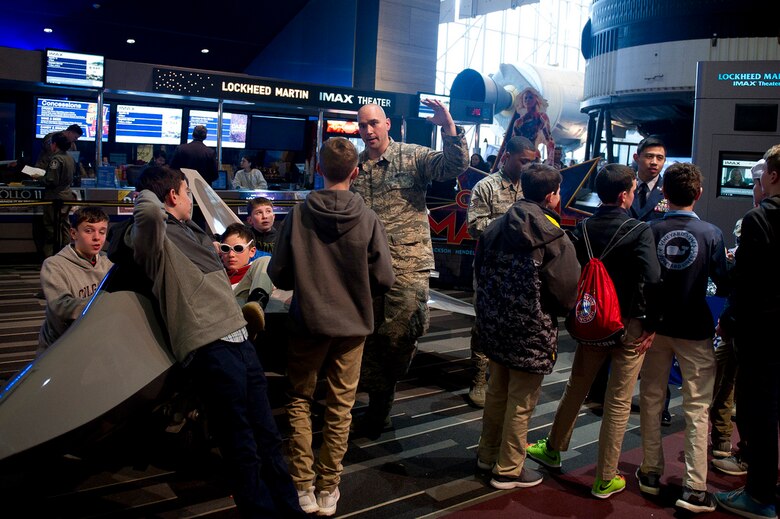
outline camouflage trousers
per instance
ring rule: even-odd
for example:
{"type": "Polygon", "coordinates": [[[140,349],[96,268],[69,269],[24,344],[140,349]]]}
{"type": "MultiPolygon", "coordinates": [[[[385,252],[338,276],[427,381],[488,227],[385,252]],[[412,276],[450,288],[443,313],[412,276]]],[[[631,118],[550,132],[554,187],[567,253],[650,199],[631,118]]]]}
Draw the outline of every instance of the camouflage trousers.
{"type": "Polygon", "coordinates": [[[387,294],[374,300],[374,310],[375,326],[374,333],[367,338],[364,349],[360,381],[360,388],[364,391],[388,394],[393,393],[396,383],[408,370],[417,348],[417,339],[426,333],[429,325],[428,295],[429,285],[429,271],[396,274],[396,282],[387,294]]]}

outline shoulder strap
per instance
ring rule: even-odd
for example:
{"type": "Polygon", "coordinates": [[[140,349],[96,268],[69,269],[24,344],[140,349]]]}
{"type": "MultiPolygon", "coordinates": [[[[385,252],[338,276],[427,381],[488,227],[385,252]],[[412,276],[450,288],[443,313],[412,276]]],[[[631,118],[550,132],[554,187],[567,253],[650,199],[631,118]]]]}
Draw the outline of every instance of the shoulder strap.
{"type": "Polygon", "coordinates": [[[605,247],[599,259],[603,260],[607,255],[610,252],[625,238],[632,232],[644,223],[633,218],[629,218],[622,223],[615,232],[608,243],[605,247]],[[627,224],[633,221],[637,222],[616,241],[615,241],[622,228],[627,224]]]}
{"type": "Polygon", "coordinates": [[[588,256],[588,260],[591,260],[593,257],[592,249],[589,238],[587,232],[586,223],[589,219],[585,219],[582,223],[583,238],[588,256]]]}

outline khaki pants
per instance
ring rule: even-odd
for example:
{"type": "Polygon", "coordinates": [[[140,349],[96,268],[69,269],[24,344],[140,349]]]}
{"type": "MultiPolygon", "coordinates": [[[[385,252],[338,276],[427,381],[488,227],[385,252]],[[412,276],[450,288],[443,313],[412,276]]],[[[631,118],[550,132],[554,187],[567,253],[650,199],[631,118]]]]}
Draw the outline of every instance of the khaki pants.
{"type": "Polygon", "coordinates": [[[617,467],[626,426],[629,418],[632,395],[644,356],[636,353],[634,342],[642,331],[641,322],[637,320],[629,320],[622,345],[610,347],[598,347],[579,344],[576,349],[570,378],[558,407],[549,437],[548,446],[552,449],[565,452],[568,448],[580,408],[596,375],[607,358],[611,359],[611,364],[604,404],[604,410],[599,437],[599,450],[596,475],[604,481],[611,481],[617,474],[617,467]]]}
{"type": "Polygon", "coordinates": [[[673,356],[677,357],[682,375],[683,410],[686,424],[684,449],[686,470],[682,480],[683,485],[698,491],[707,490],[707,445],[709,409],[712,398],[716,367],[712,339],[693,341],[657,335],[652,346],[646,353],[641,371],[640,390],[640,422],[644,459],[640,469],[644,472],[660,474],[664,473],[664,459],[661,432],[661,418],[673,356]]]}
{"type": "Polygon", "coordinates": [[[306,490],[313,485],[320,491],[332,492],[338,485],[343,468],[342,461],[347,449],[352,407],[355,401],[365,337],[337,338],[293,336],[290,340],[287,374],[291,385],[290,400],[287,406],[287,413],[292,431],[290,439],[290,473],[297,489],[306,490]],[[312,445],[311,402],[315,391],[318,374],[324,366],[327,389],[324,425],[322,431],[323,441],[315,467],[312,445]]]}
{"type": "Polygon", "coordinates": [[[493,471],[497,475],[512,477],[518,477],[522,471],[526,455],[528,423],[535,407],[539,396],[543,375],[530,373],[508,368],[490,360],[490,377],[486,394],[482,432],[477,453],[479,459],[486,463],[497,463],[493,471]]]}

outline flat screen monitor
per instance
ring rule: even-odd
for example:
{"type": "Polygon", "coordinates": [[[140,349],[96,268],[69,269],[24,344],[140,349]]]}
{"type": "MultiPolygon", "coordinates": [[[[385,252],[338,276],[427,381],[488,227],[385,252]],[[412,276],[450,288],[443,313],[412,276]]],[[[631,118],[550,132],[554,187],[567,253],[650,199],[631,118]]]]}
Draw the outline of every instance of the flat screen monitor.
{"type": "Polygon", "coordinates": [[[117,105],[115,141],[119,143],[152,144],[160,144],[177,145],[181,143],[182,109],[176,108],[127,105],[117,105]]]}
{"type": "Polygon", "coordinates": [[[45,82],[50,84],[102,88],[104,83],[104,57],[102,56],[47,49],[46,55],[45,82]]]}
{"type": "Polygon", "coordinates": [[[303,151],[306,125],[306,119],[293,117],[281,116],[253,115],[251,120],[247,145],[251,148],[261,150],[303,151]]]}
{"type": "Polygon", "coordinates": [[[753,197],[753,182],[751,168],[763,157],[763,153],[757,152],[720,152],[719,156],[718,171],[718,191],[717,195],[720,197],[753,197]]]}
{"type": "MultiPolygon", "coordinates": [[[[238,148],[243,149],[246,145],[246,140],[248,117],[246,114],[236,114],[223,112],[222,117],[222,146],[226,148],[238,148]]],[[[217,143],[218,117],[218,112],[194,110],[189,111],[188,135],[192,135],[192,131],[198,124],[207,127],[207,138],[203,141],[207,146],[216,147],[217,143]]]]}
{"type": "Polygon", "coordinates": [[[343,120],[328,120],[326,123],[326,134],[340,135],[359,136],[358,124],[357,121],[343,120]]]}
{"type": "Polygon", "coordinates": [[[449,96],[420,92],[419,95],[419,99],[418,118],[427,118],[433,116],[433,110],[422,104],[422,101],[428,99],[432,99],[440,101],[449,111],[450,107],[450,100],[449,96]]]}
{"type": "MultiPolygon", "coordinates": [[[[64,130],[72,124],[78,124],[84,133],[79,140],[95,141],[96,135],[97,103],[93,102],[74,101],[59,99],[38,98],[36,104],[36,138],[42,138],[51,132],[64,130]]],[[[102,142],[106,142],[108,138],[109,126],[110,104],[103,104],[102,142]]]]}

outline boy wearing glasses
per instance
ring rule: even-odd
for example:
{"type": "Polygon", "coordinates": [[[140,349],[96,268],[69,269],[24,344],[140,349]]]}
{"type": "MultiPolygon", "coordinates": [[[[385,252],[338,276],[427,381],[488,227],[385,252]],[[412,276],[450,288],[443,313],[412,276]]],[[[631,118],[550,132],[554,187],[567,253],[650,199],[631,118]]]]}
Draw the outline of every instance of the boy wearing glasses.
{"type": "MultiPolygon", "coordinates": [[[[192,201],[187,181],[181,171],[163,167],[152,167],[143,172],[136,186],[139,193],[135,203],[132,222],[113,238],[111,249],[117,263],[133,261],[126,266],[146,277],[167,328],[172,353],[190,375],[208,413],[210,427],[226,463],[235,502],[243,517],[303,517],[281,450],[282,443],[267,396],[267,381],[253,345],[248,339],[245,323],[221,261],[214,248],[211,237],[191,221],[192,201]]],[[[139,278],[136,285],[142,285],[145,279],[139,278]]]]}
{"type": "Polygon", "coordinates": [[[267,270],[276,287],[294,291],[290,310],[291,328],[287,372],[291,388],[287,411],[292,432],[290,439],[291,474],[298,491],[299,502],[304,512],[327,516],[335,514],[338,498],[342,460],[346,450],[365,340],[374,328],[373,297],[387,292],[395,281],[386,234],[375,213],[367,208],[361,196],[350,191],[350,186],[358,174],[358,157],[354,146],[344,138],[330,138],[322,145],[317,171],[324,176],[325,189],[310,193],[304,204],[294,207],[286,216],[267,270]],[[320,370],[325,372],[327,392],[321,450],[316,464],[312,448],[311,404],[320,370]]]}
{"type": "Polygon", "coordinates": [[[274,286],[267,274],[267,268],[270,257],[264,256],[252,261],[256,251],[251,231],[241,223],[235,223],[228,226],[222,237],[219,247],[221,260],[226,270],[236,298],[247,321],[247,329],[250,338],[253,342],[259,332],[265,328],[265,321],[264,310],[274,286]]]}

